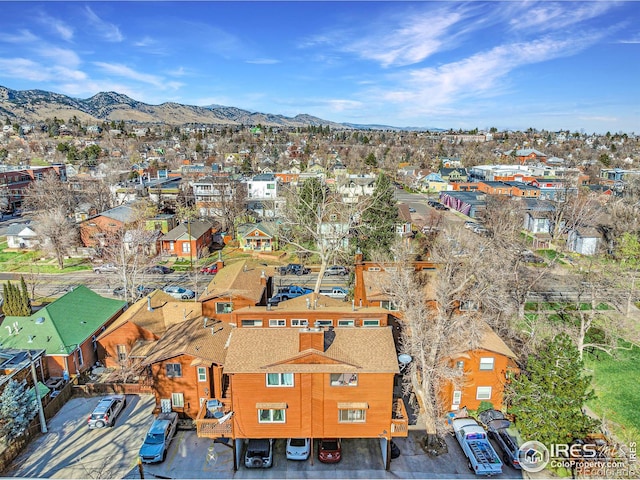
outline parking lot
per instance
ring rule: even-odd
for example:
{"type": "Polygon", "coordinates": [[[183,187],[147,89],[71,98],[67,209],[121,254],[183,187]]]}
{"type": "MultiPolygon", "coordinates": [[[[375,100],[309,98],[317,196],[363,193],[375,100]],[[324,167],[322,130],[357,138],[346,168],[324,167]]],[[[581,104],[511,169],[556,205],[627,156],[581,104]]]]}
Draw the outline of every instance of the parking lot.
{"type": "MultiPolygon", "coordinates": [[[[171,445],[166,460],[158,464],[146,464],[141,467],[144,478],[405,478],[473,478],[462,452],[453,437],[447,437],[449,452],[435,458],[430,457],[420,448],[420,438],[424,432],[411,429],[409,438],[395,438],[395,442],[401,450],[401,456],[391,461],[391,469],[385,472],[381,457],[379,442],[374,439],[344,439],[342,458],[339,464],[322,464],[317,459],[317,443],[312,458],[305,461],[288,461],[285,456],[285,439],[275,441],[274,463],[271,469],[247,469],[241,464],[237,472],[233,472],[233,459],[231,445],[197,437],[195,431],[178,431],[171,445]]],[[[137,462],[139,449],[144,437],[154,418],[151,413],[155,404],[152,396],[127,395],[127,405],[112,428],[88,430],[87,419],[100,398],[72,398],[48,424],[49,432],[36,438],[2,475],[16,477],[41,478],[142,478],[137,462]]],[[[505,466],[502,475],[495,478],[521,478],[520,472],[505,466]]]]}

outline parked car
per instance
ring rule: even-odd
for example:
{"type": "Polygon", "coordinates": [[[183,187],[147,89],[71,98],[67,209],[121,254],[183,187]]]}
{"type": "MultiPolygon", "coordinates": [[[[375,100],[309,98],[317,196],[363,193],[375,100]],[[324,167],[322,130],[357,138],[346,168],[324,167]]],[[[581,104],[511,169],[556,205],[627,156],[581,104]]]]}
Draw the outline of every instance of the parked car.
{"type": "Polygon", "coordinates": [[[509,420],[505,418],[504,414],[498,410],[491,409],[481,412],[478,416],[479,421],[485,426],[490,438],[493,438],[503,452],[503,459],[504,463],[512,465],[515,469],[521,469],[519,458],[520,447],[524,442],[518,431],[509,420]]]}
{"type": "Polygon", "coordinates": [[[164,292],[178,299],[193,299],[195,296],[195,292],[186,288],[174,285],[170,285],[163,288],[164,292]]]}
{"type": "Polygon", "coordinates": [[[269,306],[277,306],[279,303],[290,299],[298,296],[300,295],[294,295],[283,293],[279,293],[273,296],[274,297],[269,298],[267,302],[269,306]]]}
{"type": "Polygon", "coordinates": [[[148,274],[169,274],[174,272],[174,269],[164,266],[160,265],[156,265],[156,266],[149,267],[145,269],[145,273],[148,274]]]}
{"type": "Polygon", "coordinates": [[[479,223],[472,221],[465,221],[464,224],[464,228],[471,229],[472,229],[477,226],[479,226],[479,223]]]}
{"type": "Polygon", "coordinates": [[[434,208],[437,210],[448,210],[448,206],[447,208],[444,204],[438,203],[437,202],[435,206],[434,204],[434,208]]]}
{"type": "Polygon", "coordinates": [[[343,266],[333,265],[328,267],[327,267],[324,273],[325,276],[334,276],[339,275],[344,276],[348,274],[349,272],[347,268],[343,266]]]}
{"type": "Polygon", "coordinates": [[[93,271],[98,274],[105,273],[110,273],[117,272],[118,270],[117,266],[115,264],[111,263],[105,263],[107,264],[98,265],[93,267],[93,271]]]}
{"type": "Polygon", "coordinates": [[[319,443],[318,456],[319,461],[326,463],[338,463],[341,459],[341,439],[330,438],[328,439],[321,439],[319,443]]]}
{"type": "MultiPolygon", "coordinates": [[[[151,294],[155,289],[150,287],[147,287],[143,285],[138,285],[134,290],[135,294],[134,295],[135,298],[140,298],[147,295],[151,294]]],[[[121,286],[114,289],[113,291],[113,295],[119,297],[124,297],[125,293],[125,288],[121,286]]]]}
{"type": "Polygon", "coordinates": [[[393,440],[390,441],[391,459],[395,459],[399,457],[401,454],[401,450],[393,440]]]}
{"type": "Polygon", "coordinates": [[[170,412],[168,413],[160,413],[154,421],[151,426],[140,449],[139,454],[141,461],[145,463],[149,463],[160,462],[165,460],[170,443],[174,436],[177,429],[178,420],[178,416],[177,412],[170,412]]]}
{"type": "Polygon", "coordinates": [[[288,438],[286,445],[286,458],[290,460],[306,460],[310,455],[310,438],[288,438]]]}
{"type": "Polygon", "coordinates": [[[200,273],[205,274],[213,275],[218,273],[218,265],[214,263],[214,264],[209,265],[204,267],[200,270],[200,273]]]}
{"type": "Polygon", "coordinates": [[[287,264],[289,265],[279,267],[279,273],[282,275],[302,275],[310,273],[310,269],[305,267],[301,264],[287,264]]]}
{"type": "Polygon", "coordinates": [[[87,422],[89,429],[109,427],[113,426],[119,413],[123,410],[126,405],[126,397],[123,395],[111,395],[101,399],[89,417],[87,422]]]}
{"type": "Polygon", "coordinates": [[[250,439],[247,445],[245,456],[245,466],[248,468],[270,468],[273,463],[273,439],[250,439]]]}
{"type": "Polygon", "coordinates": [[[412,207],[409,207],[409,212],[412,213],[416,213],[416,209],[412,207]]]}

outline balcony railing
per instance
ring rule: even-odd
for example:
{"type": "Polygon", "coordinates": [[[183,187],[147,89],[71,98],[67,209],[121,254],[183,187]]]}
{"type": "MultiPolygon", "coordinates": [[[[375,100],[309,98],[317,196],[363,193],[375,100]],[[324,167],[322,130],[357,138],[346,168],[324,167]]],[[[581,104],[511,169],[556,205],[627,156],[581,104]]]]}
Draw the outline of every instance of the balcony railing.
{"type": "MultiPolygon", "coordinates": [[[[197,416],[196,421],[197,436],[207,438],[221,438],[219,437],[233,438],[233,422],[232,418],[228,418],[221,424],[219,419],[214,417],[211,412],[207,409],[207,405],[204,401],[197,416]]],[[[221,414],[225,415],[231,412],[231,401],[228,399],[218,399],[222,406],[218,410],[221,414]]]]}
{"type": "Polygon", "coordinates": [[[394,401],[392,417],[391,422],[391,437],[408,437],[408,427],[409,421],[407,413],[404,404],[403,400],[400,398],[396,398],[394,401]]]}

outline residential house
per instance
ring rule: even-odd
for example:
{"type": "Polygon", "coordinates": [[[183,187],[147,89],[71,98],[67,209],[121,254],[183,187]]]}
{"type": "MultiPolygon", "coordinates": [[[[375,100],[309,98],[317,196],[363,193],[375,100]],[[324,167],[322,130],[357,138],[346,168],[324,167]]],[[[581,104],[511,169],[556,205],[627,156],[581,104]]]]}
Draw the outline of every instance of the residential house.
{"type": "Polygon", "coordinates": [[[362,306],[354,301],[347,302],[320,294],[310,293],[281,302],[275,306],[247,306],[233,311],[230,317],[230,322],[238,328],[250,328],[263,327],[267,328],[298,327],[326,327],[348,328],[355,327],[386,327],[389,323],[389,309],[376,306],[362,306]]]}
{"type": "Polygon", "coordinates": [[[197,209],[203,217],[223,218],[230,205],[236,201],[245,199],[247,184],[242,183],[232,175],[217,175],[215,176],[208,176],[193,182],[192,186],[197,209]]]}
{"type": "Polygon", "coordinates": [[[213,221],[207,220],[189,220],[178,225],[161,237],[161,249],[164,254],[173,255],[184,258],[200,258],[208,255],[213,248],[213,243],[214,233],[219,232],[219,227],[213,221]]]}
{"type": "MultiPolygon", "coordinates": [[[[318,329],[286,328],[239,328],[233,331],[225,358],[224,373],[228,376],[232,394],[230,402],[223,402],[223,408],[231,413],[230,437],[234,439],[234,467],[240,463],[243,440],[250,438],[279,438],[304,437],[313,439],[328,438],[370,438],[380,440],[383,458],[388,468],[390,441],[392,437],[408,436],[408,421],[402,400],[394,400],[394,380],[400,369],[390,327],[318,329]]],[[[208,420],[205,405],[197,421],[199,436],[220,437],[214,425],[207,432],[206,425],[219,423],[214,419],[208,420]]]]}
{"type": "Polygon", "coordinates": [[[6,231],[7,247],[11,249],[29,249],[29,250],[37,248],[39,244],[38,235],[33,229],[34,224],[30,221],[23,223],[14,223],[10,224],[6,231]]]}
{"type": "Polygon", "coordinates": [[[511,185],[504,182],[494,181],[478,181],[478,191],[491,195],[506,195],[511,196],[513,193],[514,187],[511,185]]]}
{"type": "Polygon", "coordinates": [[[184,302],[176,299],[161,290],[156,290],[148,296],[140,299],[131,306],[98,336],[101,360],[107,368],[136,368],[147,356],[154,343],[164,336],[168,329],[174,325],[190,320],[201,317],[202,307],[199,302],[184,302]]]}
{"type": "Polygon", "coordinates": [[[376,177],[375,175],[365,174],[359,174],[357,175],[338,175],[336,182],[336,193],[340,195],[344,203],[356,203],[362,196],[372,196],[375,188],[376,177]]]}
{"type": "Polygon", "coordinates": [[[259,252],[274,251],[278,249],[278,238],[276,233],[277,227],[273,222],[263,221],[256,224],[243,224],[238,226],[237,231],[237,238],[239,243],[239,247],[245,251],[259,252]]]}
{"type": "Polygon", "coordinates": [[[547,155],[535,149],[529,148],[525,149],[510,150],[503,153],[506,158],[513,158],[521,163],[520,164],[540,162],[544,163],[546,161],[547,155]]]}
{"type": "Polygon", "coordinates": [[[439,175],[444,181],[453,183],[458,182],[467,182],[468,178],[468,174],[466,169],[461,167],[457,168],[444,168],[444,167],[439,170],[439,175]]]}
{"type": "Polygon", "coordinates": [[[502,182],[512,187],[511,194],[512,196],[517,197],[538,198],[540,195],[540,190],[536,186],[527,184],[522,182],[512,181],[514,182],[502,182]]]}
{"type": "Polygon", "coordinates": [[[176,215],[172,214],[159,214],[154,217],[145,220],[145,228],[149,230],[159,231],[164,234],[167,234],[171,230],[177,226],[177,220],[176,215]]]}
{"type": "Polygon", "coordinates": [[[551,223],[549,217],[549,213],[542,211],[527,211],[524,215],[524,223],[523,228],[527,231],[533,234],[537,234],[544,233],[548,234],[551,233],[551,223]]]}
{"type": "Polygon", "coordinates": [[[44,357],[50,375],[60,377],[80,374],[94,365],[98,360],[98,347],[97,336],[113,322],[125,310],[127,302],[103,297],[80,284],[61,297],[29,316],[24,317],[6,316],[2,325],[8,332],[0,332],[0,341],[4,348],[33,349],[43,349],[47,352],[44,357]]]}
{"type": "Polygon", "coordinates": [[[462,407],[466,407],[471,410],[477,410],[481,402],[489,402],[498,410],[502,409],[504,400],[504,389],[510,375],[517,373],[516,355],[505,343],[487,324],[483,322],[477,346],[470,349],[466,346],[462,347],[460,353],[452,357],[450,366],[464,372],[462,381],[456,385],[452,383],[446,386],[442,394],[445,405],[450,405],[450,410],[455,411],[462,407]]]}
{"type": "Polygon", "coordinates": [[[398,220],[395,225],[395,231],[398,236],[405,239],[408,239],[413,236],[412,225],[412,220],[408,205],[402,203],[398,205],[398,220]]]}
{"type": "Polygon", "coordinates": [[[252,210],[260,216],[269,218],[278,216],[279,212],[283,207],[285,200],[279,196],[278,187],[279,189],[279,180],[273,173],[256,175],[246,182],[247,186],[247,192],[248,208],[252,210]]]}
{"type": "Polygon", "coordinates": [[[83,246],[88,247],[97,247],[106,245],[107,238],[110,234],[114,234],[122,230],[129,224],[135,221],[137,213],[131,204],[124,204],[100,213],[80,223],[79,227],[80,231],[80,236],[83,246]]]}
{"type": "Polygon", "coordinates": [[[567,246],[568,250],[583,255],[595,255],[602,243],[602,234],[596,227],[590,226],[577,226],[579,227],[569,229],[567,236],[567,246]]]}
{"type": "Polygon", "coordinates": [[[224,398],[228,382],[222,372],[232,327],[226,323],[200,316],[172,325],[153,346],[141,365],[150,368],[153,381],[153,388],[156,398],[156,411],[170,410],[179,412],[181,416],[196,419],[201,407],[206,400],[213,398],[224,398]]]}
{"type": "Polygon", "coordinates": [[[224,266],[214,277],[205,289],[199,299],[202,304],[202,314],[212,319],[217,319],[232,323],[232,313],[236,310],[249,306],[266,305],[274,290],[273,282],[274,268],[265,266],[253,260],[241,260],[224,266]]]}
{"type": "Polygon", "coordinates": [[[418,184],[423,191],[432,192],[439,192],[446,191],[449,187],[449,183],[438,173],[430,173],[418,179],[418,184]]]}

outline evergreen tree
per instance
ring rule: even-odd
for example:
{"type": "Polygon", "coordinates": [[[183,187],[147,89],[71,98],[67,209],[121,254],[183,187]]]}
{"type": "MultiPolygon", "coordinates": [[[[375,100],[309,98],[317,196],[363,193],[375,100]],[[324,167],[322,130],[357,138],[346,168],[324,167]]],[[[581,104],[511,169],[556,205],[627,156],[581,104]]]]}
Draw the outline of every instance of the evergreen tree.
{"type": "Polygon", "coordinates": [[[577,438],[582,438],[588,433],[592,432],[595,425],[593,420],[583,413],[582,409],[586,402],[595,397],[590,385],[590,378],[584,375],[583,364],[578,351],[568,335],[560,334],[542,346],[538,353],[529,357],[525,369],[507,386],[509,412],[515,415],[517,427],[525,440],[536,440],[548,445],[558,443],[568,443],[577,438]]]}
{"type": "Polygon", "coordinates": [[[376,180],[373,194],[371,198],[371,204],[364,210],[360,224],[356,245],[362,252],[366,258],[370,259],[373,252],[377,250],[385,252],[388,252],[396,237],[395,229],[395,225],[398,220],[398,211],[395,198],[393,185],[389,177],[381,173],[376,180]]]}
{"type": "Polygon", "coordinates": [[[21,316],[27,316],[31,315],[32,311],[31,303],[26,283],[23,276],[21,276],[21,316]]]}
{"type": "Polygon", "coordinates": [[[37,413],[37,407],[34,392],[29,392],[26,381],[19,382],[11,378],[0,396],[0,437],[5,438],[10,441],[20,435],[28,426],[37,413]]]}

